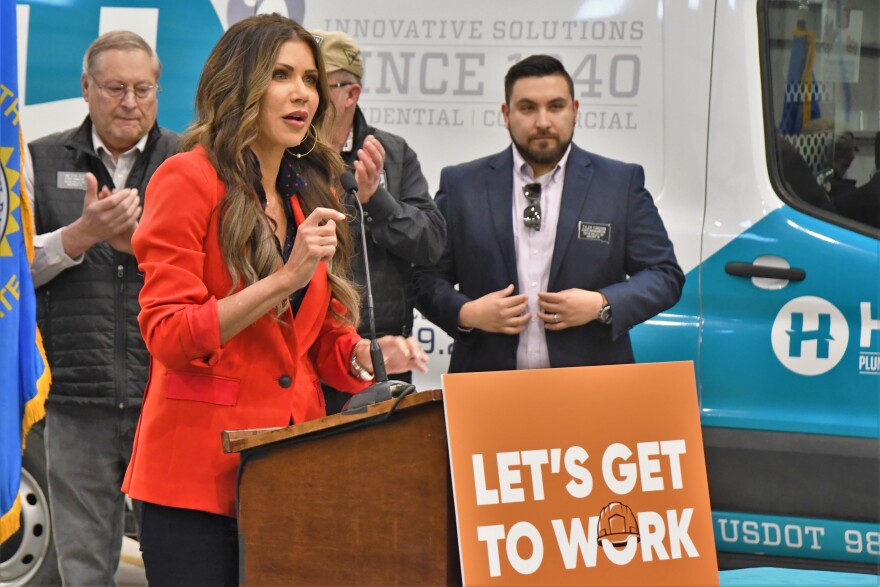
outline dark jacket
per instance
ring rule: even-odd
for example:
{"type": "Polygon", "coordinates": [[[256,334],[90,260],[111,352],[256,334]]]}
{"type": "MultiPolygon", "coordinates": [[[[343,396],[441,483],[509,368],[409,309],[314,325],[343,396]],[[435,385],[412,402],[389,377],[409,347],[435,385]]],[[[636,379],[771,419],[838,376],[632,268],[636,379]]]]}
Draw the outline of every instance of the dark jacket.
{"type": "Polygon", "coordinates": [[[836,196],[835,205],[840,214],[876,228],[880,228],[880,172],[878,170],[868,182],[857,188],[846,191],[836,196]]]}
{"type": "MultiPolygon", "coordinates": [[[[652,197],[644,187],[644,173],[641,166],[619,162],[587,152],[572,144],[567,163],[556,235],[549,273],[548,291],[555,292],[576,288],[602,292],[614,311],[611,326],[594,320],[581,326],[545,332],[551,367],[561,367],[632,363],[634,357],[628,333],[629,329],[677,303],[685,280],[652,197]],[[590,227],[606,227],[603,237],[591,235],[590,227]]],[[[455,339],[449,372],[471,372],[516,369],[518,336],[485,332],[477,329],[464,333],[458,327],[459,312],[464,303],[519,282],[512,217],[513,157],[511,146],[503,152],[471,162],[443,169],[436,201],[448,222],[449,236],[443,257],[436,267],[417,269],[418,303],[425,316],[455,339]]]]}
{"type": "MultiPolygon", "coordinates": [[[[87,250],[83,263],[62,272],[49,282],[37,289],[38,318],[53,379],[49,403],[136,406],[140,405],[148,374],[149,356],[140,334],[137,318],[139,312],[138,295],[143,284],[134,256],[116,250],[104,241],[87,250]]],[[[160,164],[178,150],[178,135],[155,126],[150,130],[145,148],[136,161],[125,186],[114,186],[111,176],[95,152],[92,141],[92,123],[88,116],[80,127],[39,139],[29,144],[34,171],[35,225],[37,234],[51,232],[76,220],[82,213],[84,190],[59,188],[59,172],[91,172],[97,177],[99,187],[137,187],[142,203],[149,179],[160,164]]]]}
{"type": "MultiPolygon", "coordinates": [[[[381,143],[385,150],[384,172],[385,180],[368,204],[364,205],[364,216],[378,337],[387,334],[409,336],[412,330],[415,292],[413,285],[412,264],[432,266],[439,260],[444,248],[446,233],[445,222],[430,194],[416,154],[401,137],[369,126],[359,107],[355,116],[353,150],[342,155],[349,167],[357,158],[357,151],[361,148],[366,137],[371,134],[381,143]]],[[[360,228],[356,222],[351,224],[356,254],[352,264],[352,275],[355,282],[362,286],[366,282],[365,269],[360,244],[360,228]]],[[[362,288],[361,306],[362,314],[361,334],[365,336],[369,333],[366,311],[366,291],[362,288]]]]}

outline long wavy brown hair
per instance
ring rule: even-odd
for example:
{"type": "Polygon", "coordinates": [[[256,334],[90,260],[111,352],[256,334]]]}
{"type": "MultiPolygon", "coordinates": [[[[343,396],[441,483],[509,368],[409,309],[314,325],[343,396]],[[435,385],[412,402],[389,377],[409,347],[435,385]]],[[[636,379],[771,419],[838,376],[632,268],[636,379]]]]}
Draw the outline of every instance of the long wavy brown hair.
{"type": "MultiPolygon", "coordinates": [[[[183,143],[184,151],[202,145],[227,189],[227,194],[218,206],[221,250],[232,279],[231,292],[254,283],[276,271],[282,262],[275,243],[272,223],[260,204],[255,188],[261,177],[259,163],[249,147],[257,139],[261,99],[268,86],[281,46],[287,41],[302,41],[309,47],[319,71],[318,102],[314,123],[319,129],[330,103],[325,69],[318,45],[310,33],[296,22],[276,14],[265,14],[248,18],[231,26],[214,47],[204,67],[197,90],[196,105],[197,120],[188,130],[183,143]]],[[[313,150],[295,162],[297,170],[306,182],[299,194],[299,200],[306,217],[318,206],[346,212],[335,193],[341,193],[338,179],[345,167],[338,153],[318,137],[313,150]]],[[[328,276],[332,294],[347,310],[346,316],[330,310],[338,319],[355,326],[359,320],[359,298],[354,285],[348,279],[352,250],[350,233],[346,222],[338,222],[337,227],[338,246],[329,266],[328,276]]],[[[300,150],[308,151],[315,134],[308,133],[300,150]]],[[[277,309],[285,311],[289,302],[285,299],[277,309]]]]}

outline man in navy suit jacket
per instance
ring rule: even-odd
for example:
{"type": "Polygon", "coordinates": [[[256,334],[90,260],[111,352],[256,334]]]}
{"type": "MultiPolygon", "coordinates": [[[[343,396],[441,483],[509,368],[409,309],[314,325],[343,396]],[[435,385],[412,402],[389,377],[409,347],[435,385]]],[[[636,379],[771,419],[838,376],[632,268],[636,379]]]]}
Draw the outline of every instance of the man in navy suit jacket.
{"type": "Polygon", "coordinates": [[[579,104],[574,98],[572,79],[557,59],[537,54],[512,65],[505,78],[505,101],[502,111],[513,145],[499,154],[443,169],[436,203],[448,222],[445,252],[437,267],[417,269],[418,307],[426,317],[455,338],[450,373],[628,363],[635,362],[628,334],[629,329],[677,303],[685,279],[651,196],[644,187],[644,169],[583,151],[571,142],[579,104]]]}

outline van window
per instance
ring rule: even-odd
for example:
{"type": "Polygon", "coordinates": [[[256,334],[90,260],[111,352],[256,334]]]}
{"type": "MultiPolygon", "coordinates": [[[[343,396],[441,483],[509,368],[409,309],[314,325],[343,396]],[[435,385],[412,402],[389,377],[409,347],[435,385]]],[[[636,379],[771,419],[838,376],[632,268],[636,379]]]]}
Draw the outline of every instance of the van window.
{"type": "Polygon", "coordinates": [[[880,84],[880,3],[875,0],[768,0],[760,13],[765,112],[768,159],[776,189],[784,200],[801,210],[874,235],[880,224],[880,84]]]}

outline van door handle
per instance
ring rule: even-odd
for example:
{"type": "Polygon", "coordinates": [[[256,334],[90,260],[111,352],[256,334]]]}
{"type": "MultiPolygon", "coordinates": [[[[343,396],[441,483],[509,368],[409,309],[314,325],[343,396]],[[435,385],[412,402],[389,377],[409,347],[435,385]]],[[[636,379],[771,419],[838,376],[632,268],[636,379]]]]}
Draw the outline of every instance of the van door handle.
{"type": "Polygon", "coordinates": [[[725,267],[726,273],[734,276],[752,278],[764,278],[779,279],[791,281],[803,281],[806,276],[805,270],[798,268],[782,268],[759,265],[743,262],[728,262],[725,267]]]}

